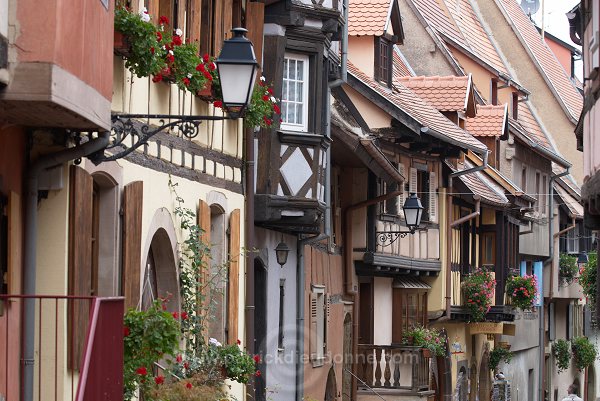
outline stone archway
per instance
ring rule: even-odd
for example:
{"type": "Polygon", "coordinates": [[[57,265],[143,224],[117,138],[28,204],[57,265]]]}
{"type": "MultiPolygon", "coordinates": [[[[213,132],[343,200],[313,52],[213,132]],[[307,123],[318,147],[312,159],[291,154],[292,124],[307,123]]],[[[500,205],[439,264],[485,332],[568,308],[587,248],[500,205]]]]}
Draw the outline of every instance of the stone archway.
{"type": "Polygon", "coordinates": [[[180,301],[178,281],[177,265],[172,247],[171,239],[165,228],[158,228],[154,233],[152,237],[146,257],[142,286],[142,308],[145,309],[157,298],[170,296],[170,301],[167,305],[168,311],[178,311],[180,307],[180,301]]]}
{"type": "Polygon", "coordinates": [[[478,401],[490,401],[491,397],[491,376],[489,366],[489,343],[486,342],[483,347],[481,360],[479,365],[478,386],[478,401]]]}
{"type": "Polygon", "coordinates": [[[337,392],[337,383],[335,375],[334,368],[332,367],[329,371],[326,384],[324,401],[335,401],[337,398],[336,394],[337,392]]]}

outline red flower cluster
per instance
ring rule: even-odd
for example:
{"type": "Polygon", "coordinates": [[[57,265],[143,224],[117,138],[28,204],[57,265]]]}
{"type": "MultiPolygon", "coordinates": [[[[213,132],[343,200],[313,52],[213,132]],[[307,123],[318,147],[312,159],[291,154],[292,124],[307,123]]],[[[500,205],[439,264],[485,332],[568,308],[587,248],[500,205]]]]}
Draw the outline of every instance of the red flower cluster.
{"type": "Polygon", "coordinates": [[[165,379],[164,376],[160,375],[154,378],[155,383],[158,385],[163,384],[165,379]]]}
{"type": "Polygon", "coordinates": [[[165,16],[160,16],[159,19],[159,24],[164,25],[169,24],[169,21],[167,17],[165,16]]]}
{"type": "Polygon", "coordinates": [[[124,326],[124,337],[126,337],[130,335],[130,329],[126,326],[124,326]]]}
{"type": "Polygon", "coordinates": [[[148,374],[147,369],[146,367],[142,366],[136,370],[136,372],[137,374],[143,376],[147,375],[148,374]]]}

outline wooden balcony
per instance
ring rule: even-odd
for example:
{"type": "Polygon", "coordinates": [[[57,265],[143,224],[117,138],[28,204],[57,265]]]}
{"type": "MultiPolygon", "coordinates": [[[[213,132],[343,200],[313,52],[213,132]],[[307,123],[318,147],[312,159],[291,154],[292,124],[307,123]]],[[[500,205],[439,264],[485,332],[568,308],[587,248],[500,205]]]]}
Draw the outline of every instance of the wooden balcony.
{"type": "Polygon", "coordinates": [[[358,390],[383,389],[398,390],[398,393],[427,395],[430,390],[430,358],[425,357],[423,349],[419,347],[394,345],[379,345],[359,344],[358,349],[357,362],[358,390]]]}

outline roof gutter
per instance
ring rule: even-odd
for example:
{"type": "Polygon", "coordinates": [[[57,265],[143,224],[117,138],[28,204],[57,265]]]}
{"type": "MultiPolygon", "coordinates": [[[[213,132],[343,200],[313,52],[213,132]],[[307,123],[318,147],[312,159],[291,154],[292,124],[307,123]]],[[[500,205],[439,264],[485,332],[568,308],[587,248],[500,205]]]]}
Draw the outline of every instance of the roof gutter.
{"type": "MultiPolygon", "coordinates": [[[[462,142],[455,140],[429,127],[422,127],[420,130],[421,133],[427,134],[442,141],[459,147],[463,149],[470,150],[482,156],[486,161],[485,165],[487,166],[487,157],[488,149],[484,147],[485,148],[480,148],[475,146],[466,144],[462,142]]],[[[464,175],[471,171],[470,169],[461,171],[461,174],[463,171],[467,171],[464,175]]]]}

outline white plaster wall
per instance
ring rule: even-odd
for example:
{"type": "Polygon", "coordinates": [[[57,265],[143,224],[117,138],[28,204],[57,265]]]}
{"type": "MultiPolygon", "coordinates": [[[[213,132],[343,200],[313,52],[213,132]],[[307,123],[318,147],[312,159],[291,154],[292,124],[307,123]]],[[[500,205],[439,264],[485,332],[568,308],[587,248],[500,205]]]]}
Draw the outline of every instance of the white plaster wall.
{"type": "Polygon", "coordinates": [[[510,382],[512,392],[511,397],[511,401],[531,401],[538,400],[538,382],[539,362],[538,347],[513,353],[513,357],[509,365],[505,365],[506,369],[502,371],[510,382]],[[533,400],[528,400],[528,388],[533,385],[533,400]],[[533,369],[533,381],[531,384],[528,377],[530,369],[533,369]]]}
{"type": "MultiPolygon", "coordinates": [[[[267,264],[267,315],[266,354],[265,358],[266,366],[265,378],[268,391],[273,391],[270,396],[279,401],[295,400],[295,375],[296,329],[296,274],[298,266],[296,237],[256,227],[254,245],[260,255],[267,255],[267,259],[262,261],[267,264]],[[285,279],[284,330],[283,350],[278,350],[279,294],[280,279],[285,279]],[[283,240],[290,249],[286,265],[282,268],[277,262],[274,248],[283,240]]],[[[304,343],[308,346],[308,342],[304,343]]]]}
{"type": "Polygon", "coordinates": [[[373,340],[375,345],[387,345],[391,344],[392,338],[392,316],[393,303],[392,282],[392,278],[374,277],[374,288],[373,286],[374,296],[373,321],[374,327],[373,340]]]}

